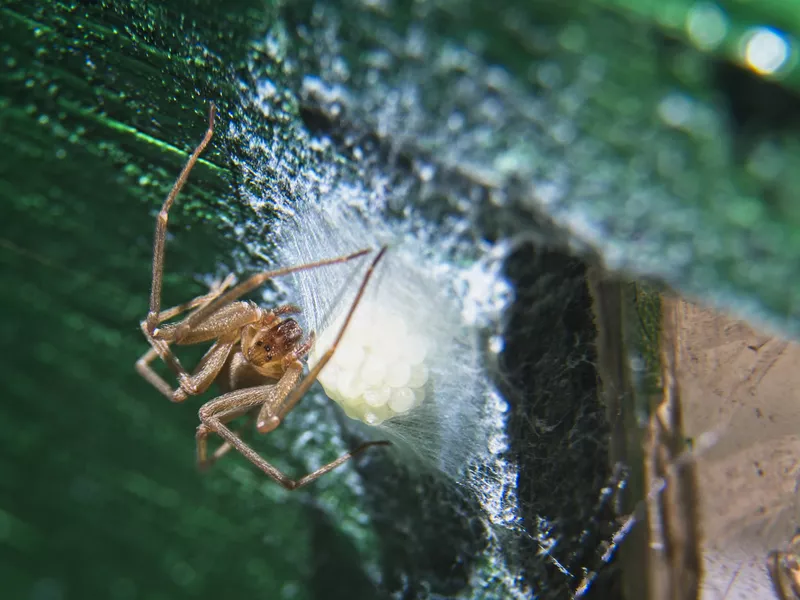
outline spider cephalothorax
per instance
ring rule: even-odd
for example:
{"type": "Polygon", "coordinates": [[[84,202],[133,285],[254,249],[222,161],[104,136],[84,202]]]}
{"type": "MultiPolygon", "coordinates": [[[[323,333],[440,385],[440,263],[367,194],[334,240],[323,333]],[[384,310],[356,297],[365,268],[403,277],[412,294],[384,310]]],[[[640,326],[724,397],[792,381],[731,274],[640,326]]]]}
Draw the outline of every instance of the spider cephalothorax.
{"type": "Polygon", "coordinates": [[[306,393],[334,352],[362,296],[375,267],[387,249],[381,249],[372,260],[340,331],[329,348],[303,379],[303,361],[315,342],[313,332],[303,341],[304,333],[295,319],[283,317],[300,311],[294,305],[282,305],[270,310],[239,299],[270,279],[303,270],[348,262],[368,254],[371,250],[362,250],[346,256],[259,273],[234,286],[232,277],[213,287],[209,293],[176,307],[162,311],[160,307],[166,232],[169,210],[201,153],[212,137],[215,111],[212,104],[208,130],[176,181],[157,218],[154,243],[152,280],[149,313],[140,326],[152,348],[137,361],[137,371],[171,401],[180,402],[191,396],[203,393],[218,379],[226,393],[204,404],[199,411],[201,423],[196,434],[198,463],[205,467],[233,447],[286,489],[295,489],[312,481],[372,445],[384,445],[389,442],[367,442],[336,460],[297,480],[287,477],[248,446],[227,424],[243,414],[254,418],[258,432],[267,433],[275,429],[306,393]],[[171,344],[187,345],[212,341],[211,346],[192,373],[188,372],[172,351],[171,344]],[[174,389],[149,365],[156,358],[161,358],[177,377],[180,386],[174,389]],[[207,438],[212,433],[219,435],[225,441],[211,457],[207,457],[207,438]],[[177,323],[162,323],[188,311],[188,315],[177,323]]]}
{"type": "Polygon", "coordinates": [[[283,363],[286,357],[295,357],[299,351],[303,350],[300,343],[303,338],[303,331],[294,319],[285,319],[268,324],[249,325],[242,330],[242,352],[250,363],[260,371],[264,368],[265,374],[273,372],[273,369],[278,368],[283,372],[283,363]]]}

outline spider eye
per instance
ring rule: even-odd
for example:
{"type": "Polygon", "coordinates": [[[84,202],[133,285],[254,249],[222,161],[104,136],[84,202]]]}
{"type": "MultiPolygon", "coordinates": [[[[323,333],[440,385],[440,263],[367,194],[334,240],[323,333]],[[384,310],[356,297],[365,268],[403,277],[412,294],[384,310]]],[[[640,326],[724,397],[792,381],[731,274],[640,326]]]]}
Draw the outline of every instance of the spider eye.
{"type": "Polygon", "coordinates": [[[266,345],[265,344],[264,349],[267,353],[269,353],[273,350],[272,349],[270,345],[266,345]]]}

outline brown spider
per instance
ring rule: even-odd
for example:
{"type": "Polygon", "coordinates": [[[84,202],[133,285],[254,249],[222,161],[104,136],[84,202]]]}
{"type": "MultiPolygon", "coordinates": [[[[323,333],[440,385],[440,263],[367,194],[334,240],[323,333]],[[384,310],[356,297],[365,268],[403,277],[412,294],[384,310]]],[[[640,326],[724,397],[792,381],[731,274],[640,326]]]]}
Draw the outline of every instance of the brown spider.
{"type": "Polygon", "coordinates": [[[165,241],[169,210],[186,181],[191,170],[213,135],[215,107],[211,104],[208,131],[188,160],[165,201],[157,218],[154,242],[150,307],[141,328],[151,347],[136,363],[137,371],[172,402],[181,402],[190,396],[204,393],[216,380],[225,393],[205,403],[199,410],[200,425],[196,433],[197,459],[200,467],[207,467],[233,447],[287,490],[297,489],[325,474],[371,446],[389,444],[385,441],[366,442],[350,452],[297,480],[291,479],[265,460],[226,425],[232,420],[243,415],[255,418],[257,432],[268,433],[275,429],[306,393],[333,354],[362,296],[374,269],[387,249],[383,247],[373,259],[363,279],[342,327],[332,345],[303,379],[303,360],[315,342],[313,332],[303,342],[303,331],[295,319],[282,317],[300,312],[298,307],[288,304],[270,310],[238,299],[272,278],[307,269],[347,262],[370,253],[369,249],[336,258],[256,274],[230,289],[235,279],[231,276],[213,286],[209,293],[167,310],[160,311],[165,241]],[[189,345],[214,341],[192,374],[187,372],[170,348],[170,344],[189,345]],[[179,385],[174,390],[149,364],[159,356],[177,377],[179,385]],[[210,459],[207,455],[207,438],[213,431],[225,440],[210,459]],[[187,311],[192,312],[176,323],[161,324],[187,311]]]}

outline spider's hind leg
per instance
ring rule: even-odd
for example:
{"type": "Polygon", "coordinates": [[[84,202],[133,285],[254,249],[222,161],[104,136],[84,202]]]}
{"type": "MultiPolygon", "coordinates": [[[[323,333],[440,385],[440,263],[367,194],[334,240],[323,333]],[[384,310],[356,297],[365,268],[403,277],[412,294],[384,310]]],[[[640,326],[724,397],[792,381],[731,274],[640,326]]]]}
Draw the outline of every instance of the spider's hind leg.
{"type": "Polygon", "coordinates": [[[199,414],[202,424],[198,427],[196,435],[198,465],[203,468],[211,464],[214,458],[208,458],[207,447],[208,436],[213,432],[223,438],[223,445],[218,448],[214,456],[226,452],[229,446],[234,448],[263,472],[287,490],[293,490],[308,484],[366,450],[372,446],[389,445],[386,441],[367,442],[307,475],[296,480],[290,478],[263,458],[227,426],[228,422],[236,417],[252,411],[260,404],[274,407],[280,405],[285,395],[278,385],[265,385],[233,391],[210,401],[201,407],[199,414]]]}

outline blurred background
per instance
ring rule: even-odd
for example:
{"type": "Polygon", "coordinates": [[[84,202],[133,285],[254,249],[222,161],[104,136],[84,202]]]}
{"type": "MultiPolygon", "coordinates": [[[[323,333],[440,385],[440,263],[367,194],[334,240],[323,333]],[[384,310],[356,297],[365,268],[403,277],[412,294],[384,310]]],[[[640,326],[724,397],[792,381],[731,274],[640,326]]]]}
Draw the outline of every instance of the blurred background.
{"type": "MultiPolygon", "coordinates": [[[[769,552],[793,552],[798,425],[794,336],[800,332],[800,232],[798,119],[800,3],[782,2],[390,0],[305,1],[21,2],[0,2],[0,354],[4,364],[0,421],[0,596],[17,600],[219,598],[778,598],[766,568],[769,552]],[[298,493],[284,492],[235,455],[201,475],[193,464],[197,401],[174,407],[137,376],[132,365],[147,347],[137,326],[147,310],[154,215],[204,129],[211,100],[220,108],[217,132],[170,217],[165,306],[204,293],[214,276],[255,271],[274,261],[277,207],[333,183],[356,182],[381,200],[387,222],[423,222],[435,247],[454,264],[482,264],[499,255],[500,275],[512,288],[513,303],[477,329],[492,381],[509,406],[502,419],[509,442],[504,458],[517,468],[513,527],[497,525],[469,489],[379,455],[346,467],[298,493]]],[[[256,448],[287,472],[300,473],[335,456],[359,438],[317,391],[278,432],[257,441],[256,448]]],[[[507,500],[506,490],[486,489],[486,495],[507,500]]]]}

